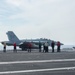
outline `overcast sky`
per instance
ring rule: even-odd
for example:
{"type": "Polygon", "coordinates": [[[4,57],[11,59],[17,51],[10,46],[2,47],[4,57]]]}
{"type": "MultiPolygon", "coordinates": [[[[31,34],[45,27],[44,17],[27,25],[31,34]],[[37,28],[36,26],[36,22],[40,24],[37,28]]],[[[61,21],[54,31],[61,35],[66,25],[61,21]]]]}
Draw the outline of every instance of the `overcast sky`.
{"type": "Polygon", "coordinates": [[[31,38],[29,39],[38,38],[46,38],[51,39],[57,41],[59,41],[65,44],[75,44],[75,0],[0,0],[0,41],[7,40],[8,40],[7,35],[6,37],[6,32],[9,31],[14,31],[15,33],[19,38],[20,39],[24,39],[31,38]]]}

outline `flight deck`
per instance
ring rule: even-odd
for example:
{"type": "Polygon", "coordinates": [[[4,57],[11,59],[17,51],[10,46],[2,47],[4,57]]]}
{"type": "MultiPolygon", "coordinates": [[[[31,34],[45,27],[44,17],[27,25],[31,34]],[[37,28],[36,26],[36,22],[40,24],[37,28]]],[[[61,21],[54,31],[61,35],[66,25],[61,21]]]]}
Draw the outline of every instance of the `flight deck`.
{"type": "Polygon", "coordinates": [[[12,51],[8,51],[5,53],[4,54],[1,50],[0,55],[0,75],[39,75],[37,74],[42,75],[61,75],[59,74],[64,75],[75,75],[75,51],[69,52],[63,51],[56,53],[58,52],[51,53],[53,52],[46,53],[40,52],[40,53],[36,50],[34,51],[33,51],[30,53],[29,53],[26,51],[17,51],[17,53],[15,53],[12,51]]]}

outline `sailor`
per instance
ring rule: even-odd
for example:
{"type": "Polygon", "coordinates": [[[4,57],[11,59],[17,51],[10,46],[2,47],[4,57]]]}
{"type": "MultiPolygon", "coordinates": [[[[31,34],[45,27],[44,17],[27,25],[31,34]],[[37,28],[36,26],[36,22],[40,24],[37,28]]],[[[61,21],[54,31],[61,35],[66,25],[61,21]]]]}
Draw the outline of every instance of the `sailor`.
{"type": "Polygon", "coordinates": [[[48,42],[45,42],[45,52],[48,52],[48,42]]]}
{"type": "Polygon", "coordinates": [[[31,52],[32,45],[30,41],[28,44],[28,52],[31,52]]]}
{"type": "Polygon", "coordinates": [[[60,42],[58,40],[57,45],[57,52],[60,52],[60,42]]]}
{"type": "Polygon", "coordinates": [[[4,41],[4,47],[3,52],[6,52],[6,43],[4,41]]]}
{"type": "Polygon", "coordinates": [[[41,42],[39,42],[39,52],[41,52],[41,42]]]}
{"type": "Polygon", "coordinates": [[[54,48],[55,44],[53,40],[51,44],[52,50],[52,52],[54,52],[54,48]]]}
{"type": "Polygon", "coordinates": [[[43,43],[43,52],[45,52],[45,43],[43,43]]]}
{"type": "Polygon", "coordinates": [[[16,44],[15,41],[13,45],[14,47],[14,52],[17,52],[16,48],[16,44]]]}

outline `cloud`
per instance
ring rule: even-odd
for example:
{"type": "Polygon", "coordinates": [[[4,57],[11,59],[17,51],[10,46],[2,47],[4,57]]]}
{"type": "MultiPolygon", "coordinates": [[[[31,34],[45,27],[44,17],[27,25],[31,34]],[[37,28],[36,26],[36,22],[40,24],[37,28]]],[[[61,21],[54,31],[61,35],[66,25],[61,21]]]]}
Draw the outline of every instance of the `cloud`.
{"type": "Polygon", "coordinates": [[[1,22],[1,29],[2,27],[1,31],[3,31],[1,35],[2,35],[4,31],[5,32],[9,30],[11,30],[15,32],[20,38],[35,38],[44,37],[59,41],[66,42],[75,42],[75,35],[73,33],[75,32],[74,27],[75,29],[75,20],[74,22],[75,16],[75,1],[73,0],[6,0],[6,8],[4,7],[5,8],[1,11],[2,13],[7,11],[6,16],[5,18],[5,13],[2,15],[0,14],[1,17],[4,16],[3,18],[0,18],[1,22]]]}
{"type": "Polygon", "coordinates": [[[11,4],[15,6],[20,6],[23,0],[6,0],[7,3],[11,5],[11,4]]]}

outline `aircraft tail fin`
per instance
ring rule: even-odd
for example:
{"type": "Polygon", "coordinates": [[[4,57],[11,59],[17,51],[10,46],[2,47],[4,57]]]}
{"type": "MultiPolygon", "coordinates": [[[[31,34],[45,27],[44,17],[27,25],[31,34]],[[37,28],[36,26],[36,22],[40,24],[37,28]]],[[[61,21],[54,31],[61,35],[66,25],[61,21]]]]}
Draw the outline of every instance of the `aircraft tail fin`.
{"type": "Polygon", "coordinates": [[[13,31],[9,31],[5,34],[7,34],[9,41],[13,42],[12,43],[16,42],[18,45],[20,42],[20,41],[16,35],[15,35],[13,31]]]}

